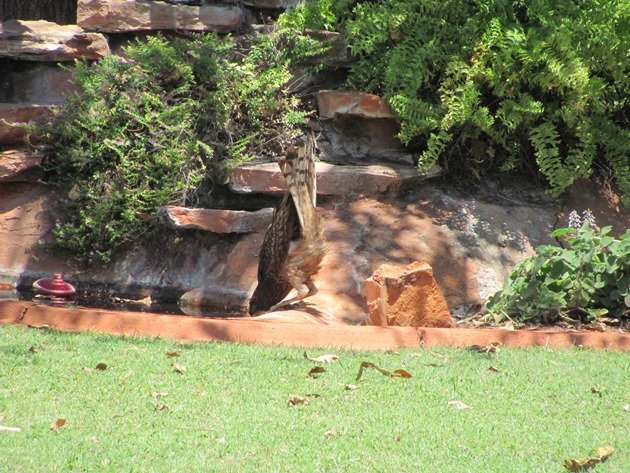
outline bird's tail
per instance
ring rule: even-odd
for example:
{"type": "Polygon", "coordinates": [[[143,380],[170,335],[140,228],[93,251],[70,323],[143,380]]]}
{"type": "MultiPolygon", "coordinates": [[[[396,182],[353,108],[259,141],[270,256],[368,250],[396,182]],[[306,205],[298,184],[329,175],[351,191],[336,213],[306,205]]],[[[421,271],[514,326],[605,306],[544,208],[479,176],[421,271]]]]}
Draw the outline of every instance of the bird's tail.
{"type": "Polygon", "coordinates": [[[321,233],[321,227],[316,210],[316,196],[317,192],[315,162],[316,140],[313,132],[310,132],[288,148],[285,158],[281,161],[280,166],[287,183],[288,189],[294,202],[300,222],[303,237],[321,233]]]}

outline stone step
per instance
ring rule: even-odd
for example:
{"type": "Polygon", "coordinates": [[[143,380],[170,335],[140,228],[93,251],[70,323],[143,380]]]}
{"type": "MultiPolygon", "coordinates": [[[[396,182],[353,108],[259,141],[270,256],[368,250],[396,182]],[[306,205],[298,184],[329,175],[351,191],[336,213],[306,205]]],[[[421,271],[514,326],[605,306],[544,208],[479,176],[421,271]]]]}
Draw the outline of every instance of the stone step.
{"type": "Polygon", "coordinates": [[[24,143],[27,135],[33,133],[25,126],[41,122],[52,115],[54,106],[49,104],[19,103],[0,103],[0,145],[11,145],[24,143]]]}
{"type": "MultiPolygon", "coordinates": [[[[316,162],[317,180],[317,193],[321,195],[374,195],[398,191],[403,184],[410,184],[437,176],[441,173],[441,169],[438,165],[428,171],[422,171],[412,166],[390,165],[341,166],[323,162],[316,162]]],[[[276,163],[265,163],[237,167],[232,173],[229,184],[231,191],[239,193],[251,193],[282,194],[286,188],[285,180],[276,163]]]]}
{"type": "Polygon", "coordinates": [[[317,94],[319,116],[323,129],[318,145],[321,151],[321,156],[328,161],[344,164],[351,163],[366,164],[371,162],[414,165],[414,156],[405,149],[398,137],[400,126],[396,115],[383,98],[373,94],[352,91],[320,90],[317,94]]]}
{"type": "Polygon", "coordinates": [[[397,119],[395,112],[389,106],[385,100],[376,95],[362,92],[351,91],[321,90],[316,94],[317,98],[320,118],[325,119],[331,119],[343,116],[349,116],[357,118],[376,119],[397,119]]]}
{"type": "Polygon", "coordinates": [[[0,57],[34,61],[71,61],[77,59],[87,59],[94,60],[99,59],[110,53],[108,43],[102,34],[86,32],[77,25],[61,25],[43,20],[33,21],[10,20],[0,23],[0,57]]]}
{"type": "Polygon", "coordinates": [[[0,151],[0,182],[35,182],[41,175],[40,165],[44,157],[42,153],[25,149],[14,149],[12,150],[0,151]]]}
{"type": "Polygon", "coordinates": [[[236,6],[205,5],[199,6],[180,5],[148,0],[79,0],[77,14],[77,24],[86,30],[113,33],[147,30],[183,30],[229,32],[239,29],[243,21],[243,10],[236,6]]]}
{"type": "Polygon", "coordinates": [[[213,209],[191,208],[172,206],[166,206],[158,209],[158,220],[162,223],[171,228],[179,230],[184,229],[193,229],[207,231],[215,233],[248,233],[265,231],[271,220],[274,210],[273,208],[266,208],[256,211],[248,211],[213,209]]]}

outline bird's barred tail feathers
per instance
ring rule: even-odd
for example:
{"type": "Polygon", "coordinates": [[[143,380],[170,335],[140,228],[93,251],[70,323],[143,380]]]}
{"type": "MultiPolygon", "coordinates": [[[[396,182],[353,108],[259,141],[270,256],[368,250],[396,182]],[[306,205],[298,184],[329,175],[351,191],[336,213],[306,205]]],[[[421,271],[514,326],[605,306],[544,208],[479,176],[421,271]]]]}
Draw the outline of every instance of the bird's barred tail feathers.
{"type": "Polygon", "coordinates": [[[303,232],[305,228],[309,227],[313,228],[319,225],[318,219],[315,208],[316,204],[316,181],[315,158],[316,144],[314,132],[310,132],[290,146],[286,153],[285,158],[279,163],[295,205],[303,232]]]}

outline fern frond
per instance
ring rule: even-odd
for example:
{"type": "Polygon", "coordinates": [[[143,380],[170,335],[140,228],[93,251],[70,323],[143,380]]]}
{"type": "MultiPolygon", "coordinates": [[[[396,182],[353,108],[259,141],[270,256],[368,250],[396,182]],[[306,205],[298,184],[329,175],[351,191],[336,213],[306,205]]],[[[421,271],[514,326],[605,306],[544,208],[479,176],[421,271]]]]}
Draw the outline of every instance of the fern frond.
{"type": "Polygon", "coordinates": [[[418,167],[422,169],[428,169],[436,164],[441,154],[452,139],[452,135],[446,131],[440,130],[436,133],[430,133],[427,144],[427,148],[420,156],[418,164],[418,167]]]}

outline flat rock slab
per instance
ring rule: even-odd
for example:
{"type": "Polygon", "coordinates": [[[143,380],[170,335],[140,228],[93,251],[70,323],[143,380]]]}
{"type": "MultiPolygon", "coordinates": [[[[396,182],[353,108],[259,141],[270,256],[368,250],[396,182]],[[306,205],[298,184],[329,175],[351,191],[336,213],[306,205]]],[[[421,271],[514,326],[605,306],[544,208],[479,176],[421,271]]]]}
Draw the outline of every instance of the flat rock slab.
{"type": "MultiPolygon", "coordinates": [[[[322,162],[316,162],[317,180],[317,193],[321,195],[374,195],[397,191],[403,184],[417,182],[439,175],[442,170],[437,166],[429,171],[421,171],[414,167],[395,165],[341,166],[322,162]]],[[[237,167],[232,174],[229,185],[231,190],[238,193],[255,193],[282,194],[286,188],[286,183],[276,163],[264,163],[266,164],[248,165],[237,167]]]]}
{"type": "Polygon", "coordinates": [[[243,19],[243,11],[235,6],[222,6],[214,5],[192,6],[171,4],[158,1],[144,0],[79,0],[77,14],[79,26],[87,30],[111,33],[146,30],[182,30],[227,32],[236,30],[241,26],[243,19]]]}
{"type": "MultiPolygon", "coordinates": [[[[224,3],[240,3],[257,8],[264,8],[281,9],[296,4],[300,0],[228,0],[224,0],[224,3]]],[[[162,0],[166,3],[175,5],[198,6],[203,5],[208,0],[162,0]]]]}
{"type": "Polygon", "coordinates": [[[30,181],[28,170],[32,171],[40,166],[43,159],[43,154],[26,150],[9,150],[0,152],[0,182],[30,181]]]}
{"type": "MultiPolygon", "coordinates": [[[[243,4],[257,8],[283,9],[298,3],[298,0],[243,0],[242,2],[243,4]]],[[[226,3],[237,3],[239,0],[231,0],[226,3]]]]}
{"type": "Polygon", "coordinates": [[[51,63],[16,61],[11,61],[2,66],[5,74],[2,79],[4,90],[0,89],[0,102],[11,103],[28,103],[61,105],[66,102],[66,97],[77,91],[78,87],[74,84],[74,73],[61,67],[59,64],[51,63]]]}
{"type": "Polygon", "coordinates": [[[9,20],[0,24],[0,57],[9,57],[13,59],[36,61],[71,61],[75,59],[89,59],[94,60],[99,59],[110,53],[109,45],[103,35],[95,33],[88,33],[78,26],[74,25],[60,25],[42,20],[36,21],[9,20]]]}
{"type": "Polygon", "coordinates": [[[275,322],[249,318],[227,319],[195,317],[119,311],[53,307],[24,301],[0,300],[0,324],[16,324],[32,327],[44,327],[68,331],[90,331],[132,336],[159,336],[188,341],[222,341],[253,344],[369,350],[379,351],[414,347],[447,345],[461,347],[476,345],[484,346],[499,342],[507,346],[584,347],[630,351],[630,334],[603,332],[512,331],[489,329],[463,329],[327,325],[314,323],[275,322]]]}
{"type": "Polygon", "coordinates": [[[264,231],[268,227],[274,212],[274,208],[267,208],[256,211],[245,211],[214,209],[189,208],[172,206],[158,208],[158,220],[172,229],[194,229],[218,233],[247,233],[264,231]]]}
{"type": "Polygon", "coordinates": [[[389,106],[385,100],[376,95],[362,92],[350,91],[321,90],[317,94],[317,98],[320,118],[329,119],[345,116],[374,119],[397,119],[395,112],[389,106]]]}
{"type": "Polygon", "coordinates": [[[0,103],[0,144],[8,145],[23,143],[26,136],[33,133],[24,126],[40,122],[51,116],[53,112],[53,106],[28,103],[0,103]]]}

